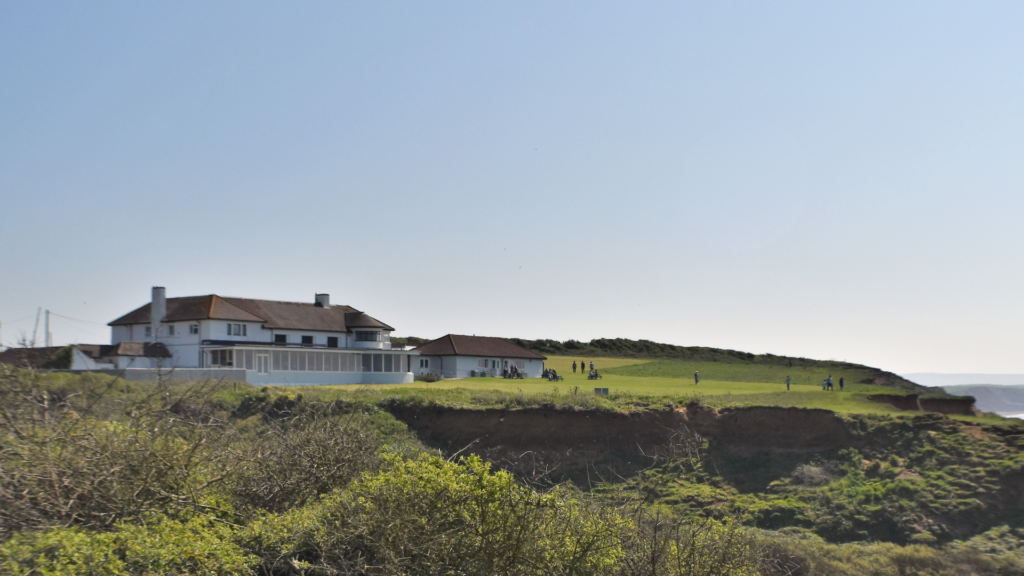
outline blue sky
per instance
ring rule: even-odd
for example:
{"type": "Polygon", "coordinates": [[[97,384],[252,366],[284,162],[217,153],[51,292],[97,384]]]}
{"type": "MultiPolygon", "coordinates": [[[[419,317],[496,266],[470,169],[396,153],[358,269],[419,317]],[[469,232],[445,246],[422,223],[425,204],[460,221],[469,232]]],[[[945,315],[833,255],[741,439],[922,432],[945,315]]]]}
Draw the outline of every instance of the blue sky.
{"type": "Polygon", "coordinates": [[[52,327],[57,342],[103,342],[110,336],[103,324],[147,301],[151,285],[165,285],[170,297],[206,293],[304,301],[321,291],[393,324],[400,335],[439,336],[448,332],[560,339],[622,337],[862,362],[901,372],[1024,372],[1024,225],[1024,35],[1021,3],[546,3],[6,3],[0,5],[0,320],[6,344],[31,331],[37,306],[61,314],[52,327]]]}

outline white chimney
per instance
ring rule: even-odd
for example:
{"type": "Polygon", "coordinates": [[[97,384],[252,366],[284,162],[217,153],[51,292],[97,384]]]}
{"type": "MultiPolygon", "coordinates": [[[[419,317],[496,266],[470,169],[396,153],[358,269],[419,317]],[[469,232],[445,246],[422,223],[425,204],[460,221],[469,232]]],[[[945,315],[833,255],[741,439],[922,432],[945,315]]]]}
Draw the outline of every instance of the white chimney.
{"type": "Polygon", "coordinates": [[[164,287],[152,287],[151,317],[151,327],[153,340],[156,341],[162,322],[166,315],[166,291],[164,287]]]}
{"type": "Polygon", "coordinates": [[[329,294],[315,294],[315,305],[326,309],[330,309],[330,301],[329,294]]]}

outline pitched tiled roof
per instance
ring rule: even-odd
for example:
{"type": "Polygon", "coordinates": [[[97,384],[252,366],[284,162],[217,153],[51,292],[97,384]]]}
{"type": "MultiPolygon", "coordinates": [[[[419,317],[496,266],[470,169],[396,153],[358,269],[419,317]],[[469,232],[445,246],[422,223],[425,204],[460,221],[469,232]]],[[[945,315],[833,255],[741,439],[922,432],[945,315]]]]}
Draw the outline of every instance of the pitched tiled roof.
{"type": "Polygon", "coordinates": [[[413,349],[422,355],[445,356],[452,355],[479,356],[544,360],[546,357],[521,347],[501,338],[458,335],[449,334],[413,349]]]}
{"type": "MultiPolygon", "coordinates": [[[[167,310],[164,322],[173,322],[206,319],[234,320],[256,322],[262,322],[262,319],[246,311],[216,295],[208,295],[167,299],[167,310]]],[[[151,303],[147,303],[141,307],[109,323],[109,326],[139,324],[149,324],[151,320],[151,303]]]]}
{"type": "Polygon", "coordinates": [[[10,348],[0,353],[0,364],[6,364],[23,368],[31,368],[38,369],[43,367],[51,357],[55,353],[63,347],[38,347],[36,348],[10,348]]]}
{"type": "Polygon", "coordinates": [[[104,357],[115,356],[128,356],[158,358],[171,358],[172,356],[164,343],[160,342],[146,342],[124,341],[114,345],[107,345],[101,346],[100,354],[104,357]]]}
{"type": "MultiPolygon", "coordinates": [[[[349,306],[334,306],[324,308],[311,303],[286,302],[226,297],[209,295],[202,297],[168,298],[165,322],[170,322],[209,319],[233,320],[262,323],[267,328],[338,332],[348,332],[352,328],[376,328],[393,331],[393,328],[349,306]]],[[[151,315],[149,303],[113,321],[109,325],[149,324],[151,315]]]]}

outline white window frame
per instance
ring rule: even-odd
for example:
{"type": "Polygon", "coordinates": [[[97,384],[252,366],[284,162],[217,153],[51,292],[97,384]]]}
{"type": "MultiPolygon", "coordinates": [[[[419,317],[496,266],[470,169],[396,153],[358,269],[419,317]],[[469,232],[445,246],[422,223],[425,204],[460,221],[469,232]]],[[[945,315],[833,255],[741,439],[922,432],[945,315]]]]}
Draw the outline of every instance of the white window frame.
{"type": "Polygon", "coordinates": [[[189,334],[191,335],[195,335],[199,334],[199,324],[190,324],[189,327],[189,334]]]}
{"type": "Polygon", "coordinates": [[[367,330],[355,330],[355,341],[360,342],[383,342],[383,334],[381,331],[367,330]]]}

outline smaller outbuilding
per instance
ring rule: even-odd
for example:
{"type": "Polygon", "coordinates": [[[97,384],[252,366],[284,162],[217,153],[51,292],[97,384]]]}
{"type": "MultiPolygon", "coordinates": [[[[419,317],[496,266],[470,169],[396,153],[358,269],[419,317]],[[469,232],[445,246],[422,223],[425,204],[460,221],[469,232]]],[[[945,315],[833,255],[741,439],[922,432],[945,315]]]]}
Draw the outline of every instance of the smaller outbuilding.
{"type": "Polygon", "coordinates": [[[500,377],[514,365],[527,378],[540,378],[544,370],[545,356],[533,352],[502,338],[458,335],[449,334],[415,348],[414,351],[419,353],[418,366],[414,366],[416,375],[424,375],[430,373],[446,378],[460,378],[476,376],[487,376],[500,377]]]}

